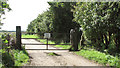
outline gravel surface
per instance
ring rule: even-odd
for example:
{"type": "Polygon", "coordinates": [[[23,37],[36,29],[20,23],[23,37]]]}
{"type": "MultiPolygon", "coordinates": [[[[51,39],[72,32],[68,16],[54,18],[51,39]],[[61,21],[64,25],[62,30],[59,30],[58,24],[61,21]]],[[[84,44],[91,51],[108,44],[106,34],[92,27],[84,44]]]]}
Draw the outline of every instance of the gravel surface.
{"type": "MultiPolygon", "coordinates": [[[[27,50],[27,53],[28,51],[30,58],[31,56],[30,61],[31,59],[30,63],[25,65],[26,66],[102,66],[99,64],[95,63],[92,61],[86,59],[80,56],[79,56],[72,52],[70,52],[67,50],[27,50]],[[55,56],[49,55],[47,54],[51,52],[53,52],[59,55],[55,56]]],[[[25,48],[28,49],[46,49],[46,45],[26,45],[25,48]]],[[[35,40],[31,39],[28,40],[22,39],[22,43],[39,43],[37,44],[41,43],[35,40]]],[[[51,46],[49,46],[49,49],[57,49],[55,47],[51,46]]]]}

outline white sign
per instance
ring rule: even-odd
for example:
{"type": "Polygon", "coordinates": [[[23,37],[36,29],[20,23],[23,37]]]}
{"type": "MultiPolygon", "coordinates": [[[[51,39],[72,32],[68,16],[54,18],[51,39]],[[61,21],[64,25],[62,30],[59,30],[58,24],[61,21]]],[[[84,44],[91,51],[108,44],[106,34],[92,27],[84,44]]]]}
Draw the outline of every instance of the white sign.
{"type": "Polygon", "coordinates": [[[51,36],[51,34],[49,33],[44,33],[44,38],[50,38],[51,36]]]}

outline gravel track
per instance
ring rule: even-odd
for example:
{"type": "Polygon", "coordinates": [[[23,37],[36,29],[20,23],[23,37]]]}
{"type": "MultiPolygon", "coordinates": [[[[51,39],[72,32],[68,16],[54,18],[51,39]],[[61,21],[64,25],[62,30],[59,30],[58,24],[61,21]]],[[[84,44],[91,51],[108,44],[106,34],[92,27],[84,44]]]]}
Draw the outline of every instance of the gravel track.
{"type": "MultiPolygon", "coordinates": [[[[72,52],[70,52],[67,50],[27,50],[28,53],[31,58],[29,59],[31,60],[30,63],[25,65],[26,66],[103,66],[92,61],[86,59],[81,56],[79,56],[72,52]],[[52,56],[47,54],[51,52],[55,52],[54,53],[58,54],[58,56],[52,56]]],[[[42,49],[40,48],[45,49],[46,47],[46,45],[27,45],[26,44],[25,49],[42,49]]],[[[27,40],[23,39],[22,38],[22,43],[39,43],[37,44],[41,43],[37,41],[32,39],[27,40]]],[[[57,49],[54,47],[49,45],[49,49],[57,49]]]]}

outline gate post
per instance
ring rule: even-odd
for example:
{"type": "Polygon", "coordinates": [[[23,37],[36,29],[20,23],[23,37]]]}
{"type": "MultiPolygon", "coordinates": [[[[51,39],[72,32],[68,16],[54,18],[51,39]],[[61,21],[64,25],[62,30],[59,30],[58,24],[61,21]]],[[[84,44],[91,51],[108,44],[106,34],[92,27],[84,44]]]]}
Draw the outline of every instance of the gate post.
{"type": "Polygon", "coordinates": [[[16,46],[18,46],[18,49],[21,50],[22,50],[21,43],[21,26],[16,26],[16,46]]]}
{"type": "Polygon", "coordinates": [[[72,50],[73,47],[73,50],[75,46],[74,42],[75,38],[74,40],[75,36],[74,38],[74,29],[71,29],[70,32],[70,38],[71,46],[69,50],[72,50]]]}
{"type": "Polygon", "coordinates": [[[71,29],[70,34],[70,41],[72,46],[71,46],[70,50],[72,50],[72,47],[74,51],[78,51],[78,47],[79,39],[79,35],[77,29],[71,29]]]}

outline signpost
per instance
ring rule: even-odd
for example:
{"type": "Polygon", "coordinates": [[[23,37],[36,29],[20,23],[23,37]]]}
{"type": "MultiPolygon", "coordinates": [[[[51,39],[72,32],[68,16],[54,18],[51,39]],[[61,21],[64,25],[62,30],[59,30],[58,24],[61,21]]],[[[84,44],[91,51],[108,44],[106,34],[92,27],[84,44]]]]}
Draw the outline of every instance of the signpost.
{"type": "Polygon", "coordinates": [[[47,44],[46,48],[48,51],[48,40],[51,36],[51,34],[49,33],[44,33],[44,38],[48,39],[47,40],[47,44]]]}
{"type": "Polygon", "coordinates": [[[44,38],[50,38],[51,36],[51,34],[49,33],[44,33],[44,38]]]}

